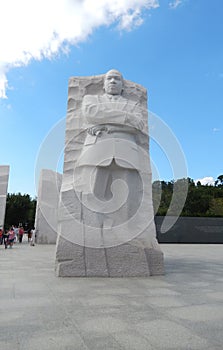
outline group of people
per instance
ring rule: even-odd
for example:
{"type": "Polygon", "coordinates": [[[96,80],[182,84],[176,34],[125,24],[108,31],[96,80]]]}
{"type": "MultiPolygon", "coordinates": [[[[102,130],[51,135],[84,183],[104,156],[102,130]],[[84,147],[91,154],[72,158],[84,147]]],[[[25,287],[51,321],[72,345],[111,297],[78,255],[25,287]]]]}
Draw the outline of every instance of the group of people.
{"type": "MultiPolygon", "coordinates": [[[[11,226],[9,230],[5,230],[2,228],[0,228],[0,245],[2,245],[4,244],[6,250],[8,247],[12,248],[14,244],[14,243],[18,242],[21,244],[23,240],[23,237],[25,232],[23,227],[22,226],[16,227],[18,226],[11,226]]],[[[35,232],[34,228],[28,231],[28,241],[32,247],[33,246],[35,245],[35,232]]]]}

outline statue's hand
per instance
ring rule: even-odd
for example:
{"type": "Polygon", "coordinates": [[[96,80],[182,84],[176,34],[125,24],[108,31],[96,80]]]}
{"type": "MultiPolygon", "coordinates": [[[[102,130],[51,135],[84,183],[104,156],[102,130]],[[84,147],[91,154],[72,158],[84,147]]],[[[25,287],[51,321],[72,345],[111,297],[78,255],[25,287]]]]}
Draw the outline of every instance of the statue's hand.
{"type": "Polygon", "coordinates": [[[134,115],[127,115],[127,119],[126,121],[130,124],[137,129],[142,130],[144,128],[144,124],[143,120],[139,117],[137,117],[134,115]]]}
{"type": "Polygon", "coordinates": [[[89,130],[87,130],[89,134],[93,136],[97,136],[101,134],[102,131],[107,131],[107,127],[106,127],[103,125],[96,125],[98,126],[94,126],[90,128],[87,129],[89,130]]]}

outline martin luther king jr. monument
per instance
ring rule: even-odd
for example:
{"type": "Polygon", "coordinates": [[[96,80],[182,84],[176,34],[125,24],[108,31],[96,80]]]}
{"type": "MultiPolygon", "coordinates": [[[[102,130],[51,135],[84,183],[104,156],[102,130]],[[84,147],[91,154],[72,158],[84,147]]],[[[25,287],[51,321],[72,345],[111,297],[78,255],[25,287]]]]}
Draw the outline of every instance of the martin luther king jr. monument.
{"type": "Polygon", "coordinates": [[[141,86],[128,80],[124,80],[121,73],[116,70],[112,70],[103,75],[88,77],[74,77],[69,80],[63,177],[60,194],[58,216],[58,235],[56,249],[56,274],[61,277],[84,276],[118,277],[131,276],[145,276],[164,274],[163,256],[156,238],[152,200],[151,168],[148,151],[149,147],[148,126],[147,95],[146,90],[141,86]]]}

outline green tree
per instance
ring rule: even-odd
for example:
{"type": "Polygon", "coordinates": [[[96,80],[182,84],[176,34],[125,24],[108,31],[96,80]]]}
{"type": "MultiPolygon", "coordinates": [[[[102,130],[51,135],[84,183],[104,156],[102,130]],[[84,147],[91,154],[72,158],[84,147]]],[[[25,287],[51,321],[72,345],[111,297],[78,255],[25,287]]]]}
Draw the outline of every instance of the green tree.
{"type": "Polygon", "coordinates": [[[203,185],[199,182],[195,184],[194,180],[190,178],[186,179],[180,179],[176,181],[167,182],[163,181],[156,181],[153,185],[153,195],[154,207],[159,209],[155,210],[156,215],[166,215],[169,208],[169,214],[173,215],[177,212],[178,206],[178,201],[180,204],[180,200],[182,196],[182,190],[184,194],[187,186],[188,186],[188,192],[185,204],[182,211],[181,216],[223,216],[223,175],[220,175],[217,181],[214,186],[208,185],[203,185]],[[175,202],[171,204],[171,209],[170,207],[173,191],[175,196],[175,202]],[[160,185],[161,187],[161,194],[160,191],[160,185]],[[179,198],[179,201],[176,199],[179,198]]]}
{"type": "Polygon", "coordinates": [[[153,201],[156,214],[156,215],[161,216],[167,215],[166,214],[168,209],[171,201],[173,189],[173,186],[174,182],[172,181],[168,182],[162,181],[156,181],[153,185],[153,201]],[[158,205],[158,200],[159,202],[159,208],[158,205]],[[161,188],[161,192],[160,194],[160,190],[161,188]],[[158,206],[158,210],[157,208],[158,206]]]}
{"type": "Polygon", "coordinates": [[[210,203],[210,206],[208,214],[211,216],[215,216],[218,217],[218,216],[222,217],[223,215],[223,198],[213,198],[210,203]]]}
{"type": "Polygon", "coordinates": [[[158,212],[160,205],[162,193],[162,186],[160,181],[154,181],[152,185],[153,202],[154,212],[154,213],[158,215],[158,212]]]}
{"type": "Polygon", "coordinates": [[[16,193],[18,194],[12,193],[14,194],[8,194],[7,196],[6,205],[5,226],[7,228],[12,225],[19,225],[19,223],[21,223],[27,227],[25,228],[29,228],[34,225],[35,216],[36,204],[36,199],[33,199],[27,194],[22,195],[21,193],[16,193]]]}
{"type": "Polygon", "coordinates": [[[215,186],[223,186],[223,175],[219,175],[217,178],[217,180],[215,182],[215,186]]]}

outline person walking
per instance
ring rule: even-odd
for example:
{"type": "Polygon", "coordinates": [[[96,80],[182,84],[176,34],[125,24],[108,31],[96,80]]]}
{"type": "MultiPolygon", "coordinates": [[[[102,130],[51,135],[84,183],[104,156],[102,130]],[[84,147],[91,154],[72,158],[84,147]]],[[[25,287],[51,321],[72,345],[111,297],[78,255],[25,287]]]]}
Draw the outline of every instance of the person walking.
{"type": "Polygon", "coordinates": [[[24,232],[24,230],[22,226],[20,228],[19,226],[19,231],[18,235],[19,239],[19,243],[22,243],[24,232]]]}
{"type": "Polygon", "coordinates": [[[28,229],[28,243],[31,243],[32,235],[32,229],[30,229],[32,228],[28,229]]]}
{"type": "Polygon", "coordinates": [[[15,238],[14,242],[16,242],[14,243],[18,242],[18,238],[19,228],[16,226],[14,226],[15,238]]]}
{"type": "Polygon", "coordinates": [[[33,230],[32,228],[30,232],[31,234],[30,246],[34,246],[35,244],[35,228],[33,228],[33,230]]]}
{"type": "Polygon", "coordinates": [[[12,226],[8,232],[8,238],[7,243],[10,247],[11,249],[14,243],[15,237],[15,233],[13,228],[12,226]]]}
{"type": "Polygon", "coordinates": [[[2,245],[3,241],[3,230],[4,229],[0,228],[0,245],[2,245]]]}
{"type": "Polygon", "coordinates": [[[7,231],[3,233],[3,240],[5,247],[6,250],[8,245],[9,232],[10,231],[7,231]]]}

